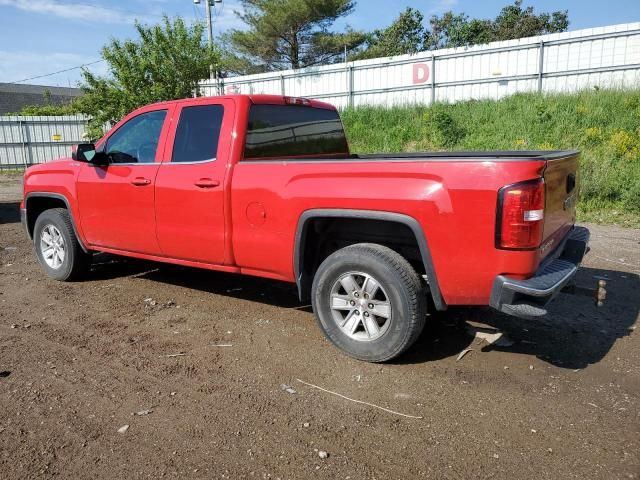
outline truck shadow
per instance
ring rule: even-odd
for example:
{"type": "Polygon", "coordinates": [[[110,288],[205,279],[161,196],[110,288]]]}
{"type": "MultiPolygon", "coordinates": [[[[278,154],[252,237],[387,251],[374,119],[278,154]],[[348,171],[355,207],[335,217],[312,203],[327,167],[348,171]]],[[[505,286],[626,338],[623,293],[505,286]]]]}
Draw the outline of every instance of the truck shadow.
{"type": "Polygon", "coordinates": [[[0,202],[0,224],[20,223],[20,211],[19,202],[0,202]]]}
{"type": "Polygon", "coordinates": [[[640,276],[633,273],[582,267],[576,277],[576,284],[592,286],[595,282],[594,277],[603,277],[607,279],[608,298],[603,307],[597,308],[592,298],[584,296],[561,294],[550,306],[548,315],[538,320],[526,320],[508,316],[487,308],[453,308],[446,312],[436,314],[436,326],[429,329],[406,355],[398,359],[398,363],[419,363],[454,355],[473,344],[473,349],[485,352],[492,350],[534,356],[557,367],[571,369],[581,369],[598,362],[609,352],[617,340],[630,334],[640,312],[640,276]],[[476,342],[467,331],[468,322],[484,324],[497,329],[506,334],[515,344],[509,346],[499,346],[476,342]],[[434,333],[440,341],[433,344],[434,333]]]}
{"type": "MultiPolygon", "coordinates": [[[[549,315],[538,320],[526,320],[508,316],[485,307],[451,308],[445,312],[436,312],[430,315],[427,327],[414,346],[405,354],[395,360],[393,364],[406,364],[423,363],[457,356],[464,349],[470,347],[484,352],[497,351],[533,356],[558,367],[570,369],[584,368],[601,360],[619,339],[629,335],[640,311],[640,277],[632,273],[583,267],[578,272],[576,284],[592,286],[594,276],[608,278],[608,299],[603,307],[597,308],[590,297],[561,294],[550,307],[549,315]],[[485,342],[479,343],[467,331],[468,322],[484,324],[504,332],[515,343],[508,347],[489,345],[485,342]]],[[[102,280],[126,276],[141,278],[176,286],[308,313],[312,313],[311,306],[299,303],[295,285],[266,279],[128,259],[101,254],[97,258],[88,280],[102,280]]]]}
{"type": "Polygon", "coordinates": [[[304,305],[299,302],[297,289],[294,284],[261,278],[153,262],[149,262],[104,254],[97,254],[94,258],[91,274],[86,280],[105,280],[127,276],[146,279],[171,285],[239,299],[267,304],[282,308],[295,309],[308,312],[312,311],[310,305],[304,305]]]}

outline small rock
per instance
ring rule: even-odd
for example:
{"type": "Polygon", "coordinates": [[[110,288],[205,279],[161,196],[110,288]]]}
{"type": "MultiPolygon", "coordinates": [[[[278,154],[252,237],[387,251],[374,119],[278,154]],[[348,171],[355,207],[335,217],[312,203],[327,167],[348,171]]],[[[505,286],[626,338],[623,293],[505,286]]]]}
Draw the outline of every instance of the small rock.
{"type": "Polygon", "coordinates": [[[303,427],[306,428],[307,428],[311,425],[310,424],[309,422],[305,422],[304,424],[303,422],[303,427]]]}
{"type": "Polygon", "coordinates": [[[295,394],[297,393],[295,389],[290,386],[285,384],[281,384],[280,387],[282,390],[290,394],[295,394]]]}
{"type": "Polygon", "coordinates": [[[496,453],[497,454],[493,454],[493,458],[498,459],[499,457],[500,456],[496,453]]]}
{"type": "Polygon", "coordinates": [[[175,392],[171,392],[170,395],[170,396],[174,396],[178,393],[174,391],[175,392]]]}
{"type": "Polygon", "coordinates": [[[549,453],[553,453],[553,449],[552,448],[548,448],[547,450],[549,453]]]}
{"type": "Polygon", "coordinates": [[[325,459],[328,458],[329,454],[325,451],[322,450],[318,451],[318,455],[321,459],[325,459]]]}
{"type": "Polygon", "coordinates": [[[31,328],[31,324],[25,324],[23,328],[27,329],[31,328]]]}
{"type": "Polygon", "coordinates": [[[18,328],[18,325],[16,324],[12,324],[11,327],[13,329],[18,328]]]}
{"type": "Polygon", "coordinates": [[[533,365],[529,365],[529,369],[532,370],[534,369],[534,366],[533,365]]]}
{"type": "Polygon", "coordinates": [[[123,434],[126,433],[129,428],[129,426],[128,424],[123,426],[118,429],[118,433],[119,433],[123,434]]]}
{"type": "Polygon", "coordinates": [[[535,429],[531,429],[531,433],[537,433],[537,430],[535,429]]]}
{"type": "Polygon", "coordinates": [[[136,412],[132,413],[132,415],[139,416],[145,416],[151,414],[149,413],[153,413],[153,410],[151,409],[145,409],[147,410],[143,410],[136,412]]]}

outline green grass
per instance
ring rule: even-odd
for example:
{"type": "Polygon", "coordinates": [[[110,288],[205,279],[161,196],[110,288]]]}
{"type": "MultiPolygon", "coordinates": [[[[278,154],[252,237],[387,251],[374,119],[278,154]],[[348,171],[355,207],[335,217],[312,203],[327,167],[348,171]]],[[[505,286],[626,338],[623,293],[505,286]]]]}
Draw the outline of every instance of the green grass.
{"type": "Polygon", "coordinates": [[[0,169],[0,176],[12,177],[15,176],[20,176],[24,174],[24,169],[0,169]]]}
{"type": "Polygon", "coordinates": [[[462,102],[455,104],[437,104],[432,107],[417,106],[388,108],[376,107],[361,107],[345,110],[342,114],[352,151],[358,153],[463,150],[550,150],[578,148],[581,152],[581,201],[579,205],[579,220],[640,227],[640,90],[588,90],[577,94],[559,95],[518,94],[498,101],[487,100],[462,102]]]}

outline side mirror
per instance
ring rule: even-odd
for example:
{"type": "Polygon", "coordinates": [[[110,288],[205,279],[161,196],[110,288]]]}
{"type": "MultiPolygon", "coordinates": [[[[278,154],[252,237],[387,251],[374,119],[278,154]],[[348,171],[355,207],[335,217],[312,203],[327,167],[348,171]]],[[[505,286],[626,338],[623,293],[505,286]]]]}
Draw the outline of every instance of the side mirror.
{"type": "Polygon", "coordinates": [[[72,147],[72,159],[77,161],[90,162],[94,157],[96,152],[96,148],[94,144],[90,143],[86,143],[84,144],[74,144],[72,147]]]}
{"type": "Polygon", "coordinates": [[[72,159],[78,161],[86,162],[98,165],[103,165],[108,163],[106,155],[102,152],[97,151],[95,144],[91,143],[86,143],[82,144],[74,144],[72,147],[72,159]]]}

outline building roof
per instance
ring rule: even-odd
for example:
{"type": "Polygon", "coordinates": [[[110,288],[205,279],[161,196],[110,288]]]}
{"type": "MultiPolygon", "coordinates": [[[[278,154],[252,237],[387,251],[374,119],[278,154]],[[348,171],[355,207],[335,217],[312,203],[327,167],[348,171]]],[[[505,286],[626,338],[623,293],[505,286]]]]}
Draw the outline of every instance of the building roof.
{"type": "Polygon", "coordinates": [[[0,83],[0,115],[19,112],[23,108],[27,106],[53,104],[55,105],[68,103],[75,98],[82,95],[82,90],[75,88],[9,83],[0,83]]]}
{"type": "Polygon", "coordinates": [[[25,84],[7,83],[0,83],[0,93],[11,93],[30,94],[43,95],[48,90],[52,96],[61,96],[74,97],[82,95],[82,91],[78,88],[61,87],[25,84]]]}

